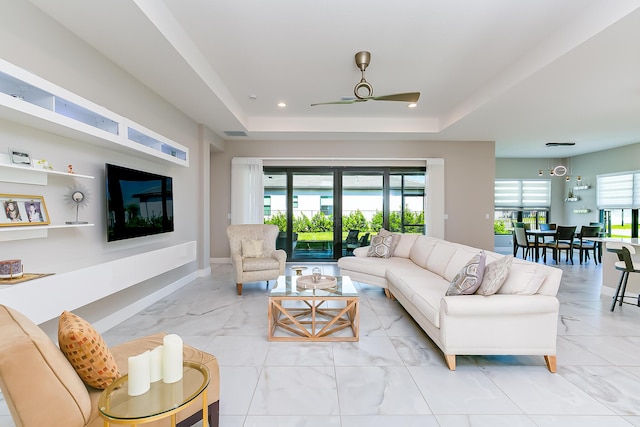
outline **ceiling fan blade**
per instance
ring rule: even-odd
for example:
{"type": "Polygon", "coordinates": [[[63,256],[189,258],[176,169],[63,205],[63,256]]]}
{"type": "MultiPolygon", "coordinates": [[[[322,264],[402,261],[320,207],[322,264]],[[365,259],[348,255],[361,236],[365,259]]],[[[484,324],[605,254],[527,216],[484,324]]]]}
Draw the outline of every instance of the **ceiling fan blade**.
{"type": "Polygon", "coordinates": [[[321,105],[340,104],[352,104],[358,102],[363,102],[367,100],[368,99],[350,99],[346,100],[336,101],[331,102],[327,102],[315,103],[311,104],[311,106],[321,105]]]}
{"type": "Polygon", "coordinates": [[[379,101],[393,101],[410,102],[412,103],[417,102],[420,96],[420,92],[412,92],[408,93],[403,93],[380,96],[367,97],[371,99],[379,101]]]}

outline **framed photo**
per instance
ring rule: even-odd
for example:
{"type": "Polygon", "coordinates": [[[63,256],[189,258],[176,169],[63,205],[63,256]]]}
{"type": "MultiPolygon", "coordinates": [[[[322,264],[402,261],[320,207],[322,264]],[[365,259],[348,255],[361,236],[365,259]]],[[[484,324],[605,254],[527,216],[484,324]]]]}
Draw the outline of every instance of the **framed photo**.
{"type": "Polygon", "coordinates": [[[30,152],[24,150],[18,149],[9,148],[9,156],[11,164],[19,166],[32,167],[32,162],[30,152]]]}
{"type": "Polygon", "coordinates": [[[0,226],[17,226],[40,225],[49,225],[50,221],[43,196],[18,195],[6,194],[0,194],[0,207],[3,209],[0,213],[0,226]]]}

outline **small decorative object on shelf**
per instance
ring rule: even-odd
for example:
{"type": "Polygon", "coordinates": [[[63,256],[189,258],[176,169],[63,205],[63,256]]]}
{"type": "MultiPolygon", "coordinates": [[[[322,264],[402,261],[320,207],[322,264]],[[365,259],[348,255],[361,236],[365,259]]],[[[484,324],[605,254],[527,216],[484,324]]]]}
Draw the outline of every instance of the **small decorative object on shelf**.
{"type": "Polygon", "coordinates": [[[10,160],[13,165],[28,167],[32,167],[32,163],[30,153],[24,150],[18,149],[9,148],[9,156],[10,160]]]}
{"type": "Polygon", "coordinates": [[[67,173],[72,174],[74,174],[73,168],[72,164],[69,164],[68,166],[67,173]]]}
{"type": "Polygon", "coordinates": [[[87,221],[79,221],[79,208],[86,206],[89,199],[87,190],[82,187],[78,185],[78,186],[69,188],[66,198],[68,205],[75,206],[76,210],[76,217],[75,221],[66,221],[66,224],[87,224],[87,221]]]}
{"type": "Polygon", "coordinates": [[[23,267],[20,259],[15,259],[13,260],[8,260],[0,261],[0,279],[11,279],[21,277],[23,274],[23,267]]]}
{"type": "Polygon", "coordinates": [[[568,199],[570,199],[574,197],[573,192],[572,190],[569,190],[568,195],[568,199]]]}
{"type": "Polygon", "coordinates": [[[42,169],[51,170],[53,170],[52,166],[50,165],[46,159],[41,159],[39,160],[35,160],[35,165],[42,169]]]}
{"type": "Polygon", "coordinates": [[[0,226],[14,226],[37,225],[46,225],[50,223],[48,214],[43,196],[31,196],[4,194],[0,194],[0,204],[4,210],[4,215],[0,214],[0,226]]]}

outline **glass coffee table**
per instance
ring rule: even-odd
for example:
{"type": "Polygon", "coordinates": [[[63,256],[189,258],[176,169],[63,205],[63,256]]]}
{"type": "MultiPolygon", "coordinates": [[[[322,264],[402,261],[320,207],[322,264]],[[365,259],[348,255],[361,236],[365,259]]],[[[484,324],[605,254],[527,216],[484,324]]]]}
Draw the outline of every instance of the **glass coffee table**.
{"type": "Polygon", "coordinates": [[[208,410],[206,389],[210,380],[209,370],[204,364],[185,360],[183,377],[180,381],[166,385],[162,380],[152,383],[150,390],[139,396],[128,396],[128,376],[124,375],[115,381],[103,391],[98,400],[99,415],[104,419],[104,426],[108,427],[111,423],[123,425],[139,425],[166,418],[171,418],[171,426],[176,427],[176,413],[180,411],[189,403],[201,395],[202,400],[202,408],[203,424],[207,425],[208,410]]]}
{"type": "Polygon", "coordinates": [[[325,289],[316,289],[302,286],[302,282],[308,285],[309,276],[280,276],[277,281],[276,286],[270,291],[268,299],[268,341],[359,341],[359,294],[348,276],[335,276],[335,286],[325,289]],[[343,330],[350,330],[351,334],[345,335],[336,333],[343,330]]]}

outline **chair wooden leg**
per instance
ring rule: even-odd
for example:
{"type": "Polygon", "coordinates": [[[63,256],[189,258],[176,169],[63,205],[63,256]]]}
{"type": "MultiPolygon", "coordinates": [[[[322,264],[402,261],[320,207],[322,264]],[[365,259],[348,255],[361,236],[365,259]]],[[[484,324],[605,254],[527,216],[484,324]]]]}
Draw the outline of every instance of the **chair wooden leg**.
{"type": "Polygon", "coordinates": [[[242,295],[242,283],[237,283],[236,285],[237,289],[237,293],[238,295],[242,295]]]}
{"type": "Polygon", "coordinates": [[[556,356],[554,355],[545,355],[544,357],[548,370],[553,373],[556,373],[556,356]]]}
{"type": "Polygon", "coordinates": [[[445,355],[445,360],[447,365],[450,370],[455,371],[456,369],[456,355],[445,355]]]}

